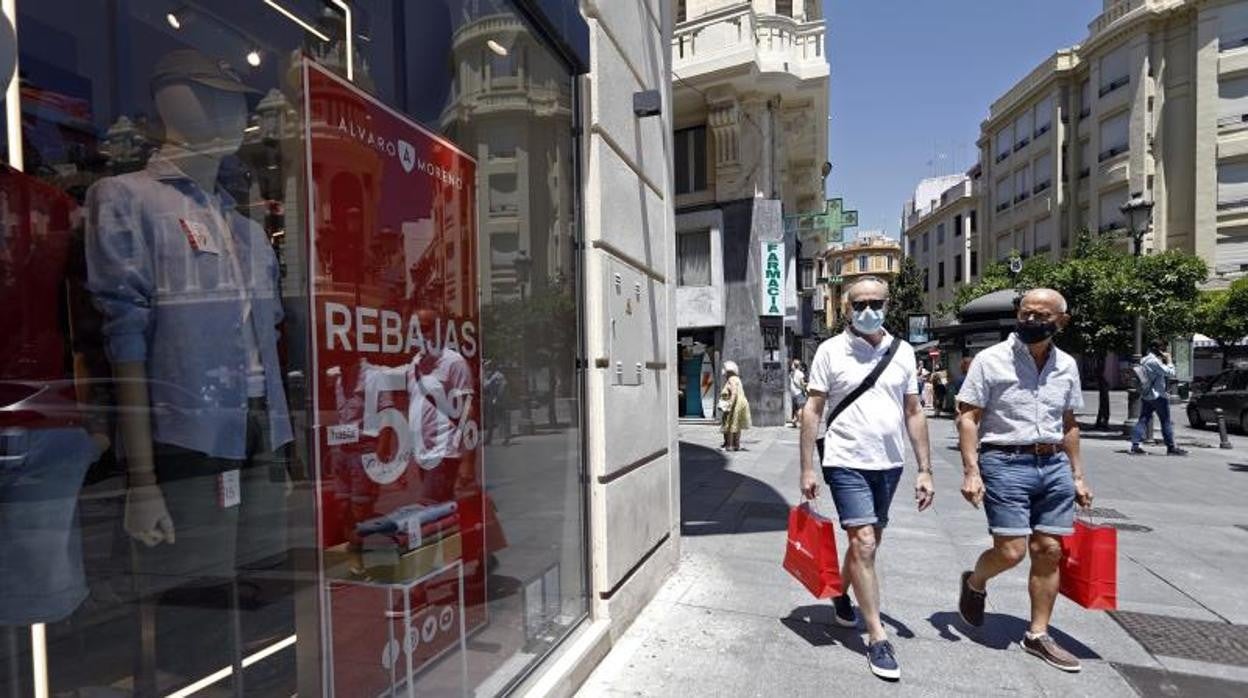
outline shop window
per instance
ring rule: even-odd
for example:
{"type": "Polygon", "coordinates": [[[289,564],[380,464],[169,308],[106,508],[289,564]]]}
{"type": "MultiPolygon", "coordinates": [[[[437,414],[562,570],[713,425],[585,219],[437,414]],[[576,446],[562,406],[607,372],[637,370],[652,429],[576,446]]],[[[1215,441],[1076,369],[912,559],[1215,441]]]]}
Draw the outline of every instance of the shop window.
{"type": "Polygon", "coordinates": [[[374,695],[504,692],[588,614],[578,354],[577,210],[574,76],[509,0],[310,2],[16,0],[20,122],[0,156],[0,304],[7,322],[0,357],[0,538],[6,546],[0,616],[9,638],[0,649],[0,682],[11,695],[35,695],[36,671],[56,696],[122,691],[129,695],[374,695]],[[499,111],[491,119],[469,118],[486,98],[499,111]],[[25,473],[10,469],[18,432],[25,473]],[[39,490],[11,488],[13,474],[41,484],[39,490]],[[25,519],[32,506],[41,511],[36,533],[25,519]],[[488,94],[504,78],[517,88],[488,94]]]}

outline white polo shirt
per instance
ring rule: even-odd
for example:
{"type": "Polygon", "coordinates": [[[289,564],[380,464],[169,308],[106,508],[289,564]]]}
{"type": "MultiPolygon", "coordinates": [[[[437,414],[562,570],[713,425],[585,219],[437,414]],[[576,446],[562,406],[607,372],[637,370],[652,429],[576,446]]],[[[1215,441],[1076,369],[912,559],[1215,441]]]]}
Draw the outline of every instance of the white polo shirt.
{"type": "Polygon", "coordinates": [[[846,467],[869,470],[882,470],[903,467],[906,454],[905,395],[917,394],[916,363],[912,346],[887,334],[877,347],[848,330],[820,344],[811,366],[808,389],[826,394],[826,411],[830,411],[846,396],[860,385],[894,341],[901,343],[892,361],[873,386],[842,412],[826,431],[823,465],[827,467],[846,467]]]}

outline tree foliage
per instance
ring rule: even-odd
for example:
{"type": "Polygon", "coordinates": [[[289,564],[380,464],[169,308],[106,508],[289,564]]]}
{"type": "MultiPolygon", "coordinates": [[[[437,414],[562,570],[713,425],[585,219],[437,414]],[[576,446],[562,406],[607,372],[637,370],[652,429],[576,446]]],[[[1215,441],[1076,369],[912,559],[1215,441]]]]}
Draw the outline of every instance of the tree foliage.
{"type": "Polygon", "coordinates": [[[925,313],[921,273],[912,257],[906,257],[903,261],[898,275],[891,285],[888,308],[885,320],[886,329],[895,336],[906,338],[908,331],[908,315],[925,313]]]}
{"type": "MultiPolygon", "coordinates": [[[[1104,362],[1110,352],[1125,356],[1133,353],[1135,316],[1142,317],[1144,341],[1189,335],[1205,322],[1197,309],[1219,302],[1211,299],[1202,304],[1199,286],[1209,274],[1205,262],[1192,254],[1175,251],[1136,257],[1125,251],[1114,237],[1082,232],[1068,258],[1056,263],[1045,257],[1027,259],[1016,277],[1003,264],[990,265],[977,283],[959,289],[952,310],[960,310],[967,302],[991,292],[1013,287],[1020,291],[1045,286],[1060,291],[1068,302],[1071,319],[1066,329],[1056,338],[1058,345],[1069,352],[1090,357],[1097,372],[1095,380],[1101,390],[1097,425],[1109,425],[1109,391],[1103,379],[1104,362]]],[[[1244,304],[1248,311],[1248,284],[1244,304]]],[[[1212,305],[1203,312],[1214,313],[1212,305]]]]}
{"type": "Polygon", "coordinates": [[[1222,350],[1225,362],[1227,355],[1227,348],[1248,335],[1248,276],[1234,281],[1228,289],[1207,291],[1201,294],[1194,313],[1199,330],[1217,343],[1222,350]]]}
{"type": "Polygon", "coordinates": [[[1084,232],[1077,241],[1069,258],[1056,263],[1045,257],[1033,257],[1024,262],[1022,270],[1014,278],[1004,264],[989,265],[979,282],[958,289],[952,310],[957,311],[971,300],[991,292],[1009,288],[1023,290],[1039,287],[1053,287],[1068,299],[1072,321],[1058,339],[1059,345],[1073,353],[1102,354],[1110,352],[1129,354],[1133,348],[1134,318],[1138,312],[1143,319],[1145,337],[1166,339],[1190,334],[1198,327],[1194,310],[1200,297],[1199,285],[1206,279],[1208,271],[1203,259],[1177,250],[1137,258],[1123,250],[1114,237],[1084,232]]]}

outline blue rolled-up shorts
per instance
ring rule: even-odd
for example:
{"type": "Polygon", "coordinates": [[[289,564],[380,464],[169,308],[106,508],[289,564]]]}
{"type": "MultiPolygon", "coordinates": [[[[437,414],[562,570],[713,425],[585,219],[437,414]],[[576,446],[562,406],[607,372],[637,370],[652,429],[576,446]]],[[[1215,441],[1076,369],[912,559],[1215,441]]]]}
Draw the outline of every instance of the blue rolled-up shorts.
{"type": "Polygon", "coordinates": [[[1025,536],[1037,532],[1060,536],[1070,535],[1073,531],[1075,488],[1069,460],[1065,453],[1042,456],[994,451],[983,451],[979,457],[979,467],[985,490],[984,502],[990,531],[995,536],[1025,536]]]}
{"type": "Polygon", "coordinates": [[[882,470],[872,470],[843,467],[823,467],[824,480],[829,487],[842,527],[846,529],[869,525],[883,528],[887,526],[890,506],[904,468],[898,467],[882,470]]]}

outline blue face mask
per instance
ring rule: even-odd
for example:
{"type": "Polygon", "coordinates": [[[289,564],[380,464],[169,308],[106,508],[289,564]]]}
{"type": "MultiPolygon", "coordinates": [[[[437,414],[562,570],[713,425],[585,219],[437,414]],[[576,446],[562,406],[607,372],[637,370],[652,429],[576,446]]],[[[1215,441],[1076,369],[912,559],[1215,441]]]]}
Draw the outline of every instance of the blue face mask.
{"type": "Polygon", "coordinates": [[[874,334],[882,329],[885,317],[885,310],[877,310],[867,307],[860,311],[854,311],[852,314],[852,325],[855,330],[861,334],[868,335],[874,334]]]}

